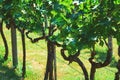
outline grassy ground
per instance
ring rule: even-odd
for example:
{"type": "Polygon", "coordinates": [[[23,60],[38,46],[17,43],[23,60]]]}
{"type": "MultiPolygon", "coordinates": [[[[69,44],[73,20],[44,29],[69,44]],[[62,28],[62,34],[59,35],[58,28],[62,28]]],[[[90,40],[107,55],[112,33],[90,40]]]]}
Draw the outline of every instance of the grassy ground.
{"type": "MultiPolygon", "coordinates": [[[[25,80],[43,80],[45,71],[47,56],[46,42],[44,41],[40,41],[37,43],[33,44],[27,39],[26,39],[27,57],[27,74],[25,80]]],[[[12,69],[12,65],[11,50],[10,30],[5,29],[5,35],[7,38],[7,39],[9,46],[9,57],[8,61],[7,61],[3,63],[2,59],[4,54],[4,48],[3,43],[1,37],[0,40],[0,80],[21,80],[21,76],[22,60],[22,51],[21,40],[21,36],[19,32],[17,32],[18,37],[17,35],[18,42],[17,40],[18,50],[18,57],[19,61],[18,68],[16,70],[12,69]]],[[[68,65],[68,62],[64,60],[63,59],[60,54],[59,48],[57,48],[57,74],[58,80],[84,80],[84,77],[81,69],[77,64],[73,62],[72,64],[68,65]]],[[[95,76],[95,80],[114,80],[114,75],[117,70],[115,68],[115,63],[117,59],[117,57],[115,57],[112,62],[110,66],[104,68],[98,69],[95,76]]],[[[90,68],[91,66],[89,62],[88,61],[89,56],[90,58],[90,54],[88,50],[83,50],[81,53],[80,59],[84,62],[87,69],[90,73],[90,68]]],[[[99,51],[100,55],[95,57],[97,58],[101,58],[101,60],[104,60],[105,58],[106,57],[102,55],[105,55],[105,48],[100,47],[96,49],[99,51]]],[[[118,46],[114,45],[114,56],[116,56],[117,50],[116,51],[117,47],[118,46]]],[[[36,36],[35,34],[31,36],[36,36]]],[[[115,40],[114,43],[116,43],[115,40]]]]}

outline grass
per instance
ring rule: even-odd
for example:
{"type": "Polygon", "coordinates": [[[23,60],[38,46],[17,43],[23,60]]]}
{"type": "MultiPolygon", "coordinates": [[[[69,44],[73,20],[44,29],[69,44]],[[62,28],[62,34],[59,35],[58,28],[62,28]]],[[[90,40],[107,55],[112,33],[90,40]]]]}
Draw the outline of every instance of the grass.
{"type": "MultiPolygon", "coordinates": [[[[45,67],[46,67],[47,53],[46,42],[44,40],[37,42],[39,43],[32,44],[26,37],[27,58],[27,72],[25,80],[42,80],[44,79],[45,67]]],[[[4,29],[6,38],[7,38],[8,43],[9,47],[9,59],[5,62],[3,63],[2,61],[4,53],[4,48],[1,37],[0,40],[0,73],[0,80],[20,80],[21,78],[22,60],[22,51],[21,36],[19,32],[17,32],[18,53],[18,57],[19,61],[18,68],[14,70],[13,70],[12,66],[11,49],[10,30],[4,29]]],[[[78,65],[78,64],[73,62],[72,64],[68,65],[68,62],[63,59],[60,54],[60,48],[57,48],[57,74],[58,80],[84,80],[84,77],[81,69],[78,65]]],[[[113,64],[117,61],[118,57],[116,57],[117,49],[116,51],[117,47],[118,46],[114,45],[114,60],[112,64],[114,66],[107,66],[109,67],[99,69],[96,71],[95,80],[114,80],[114,75],[117,70],[116,71],[115,64],[113,64]]],[[[80,59],[84,62],[86,67],[88,71],[89,72],[90,72],[90,68],[91,66],[88,60],[90,56],[90,54],[89,50],[86,49],[81,51],[80,59]]],[[[98,46],[96,50],[98,50],[100,55],[96,56],[96,58],[100,58],[102,62],[104,60],[105,56],[103,56],[105,53],[105,48],[99,47],[98,46]]],[[[33,37],[37,35],[34,34],[31,34],[33,37]]],[[[114,42],[115,43],[116,43],[115,39],[114,42]]]]}

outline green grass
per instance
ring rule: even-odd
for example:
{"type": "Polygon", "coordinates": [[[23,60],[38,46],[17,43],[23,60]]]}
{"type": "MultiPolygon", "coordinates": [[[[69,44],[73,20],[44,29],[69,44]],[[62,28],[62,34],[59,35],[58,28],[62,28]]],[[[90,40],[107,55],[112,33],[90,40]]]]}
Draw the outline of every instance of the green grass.
{"type": "Polygon", "coordinates": [[[114,80],[114,76],[115,78],[114,74],[116,73],[113,73],[117,70],[115,68],[105,67],[107,68],[102,68],[97,70],[96,75],[96,76],[95,80],[114,80]],[[106,71],[106,69],[107,69],[107,70],[106,71]]]}
{"type": "MultiPolygon", "coordinates": [[[[44,40],[37,42],[39,43],[32,44],[26,37],[27,58],[27,72],[25,80],[42,80],[44,79],[45,67],[46,67],[47,53],[46,42],[44,40]]],[[[22,71],[21,72],[22,66],[22,47],[21,36],[19,32],[17,32],[18,52],[18,57],[19,61],[18,68],[14,70],[12,69],[11,46],[10,30],[5,29],[5,35],[7,39],[9,47],[9,59],[5,62],[3,63],[2,61],[4,53],[4,48],[1,37],[0,40],[0,73],[0,80],[20,80],[22,71]]],[[[68,65],[68,62],[63,59],[60,54],[60,48],[57,48],[57,76],[58,80],[84,80],[84,77],[81,69],[78,65],[77,63],[73,62],[72,64],[68,65]]],[[[99,69],[96,71],[95,80],[114,80],[114,75],[117,70],[116,70],[114,62],[116,62],[118,58],[119,57],[116,57],[117,50],[117,46],[115,44],[114,46],[114,59],[113,63],[110,63],[114,66],[107,66],[109,67],[99,69]]],[[[89,72],[90,72],[90,68],[91,66],[88,60],[90,56],[90,51],[86,49],[81,51],[80,59],[84,62],[86,67],[88,71],[89,72]]],[[[106,56],[102,56],[105,54],[105,48],[99,47],[98,46],[96,50],[98,50],[100,55],[96,56],[96,58],[101,58],[98,60],[103,61],[105,57],[106,56]]],[[[31,36],[35,37],[37,35],[31,34],[31,36]]],[[[115,39],[114,42],[115,43],[116,43],[115,39]]]]}

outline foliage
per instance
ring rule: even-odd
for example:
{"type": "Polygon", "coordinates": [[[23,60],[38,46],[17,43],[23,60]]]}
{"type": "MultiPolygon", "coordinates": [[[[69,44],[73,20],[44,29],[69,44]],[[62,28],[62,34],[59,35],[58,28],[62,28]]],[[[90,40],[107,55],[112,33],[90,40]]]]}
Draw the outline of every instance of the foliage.
{"type": "Polygon", "coordinates": [[[109,49],[109,47],[106,43],[106,39],[110,36],[111,36],[117,39],[117,42],[119,46],[120,44],[120,27],[119,29],[120,23],[120,8],[119,10],[120,5],[120,1],[118,0],[73,0],[44,0],[17,0],[19,1],[11,0],[0,0],[0,17],[4,20],[6,24],[10,24],[11,21],[15,21],[14,22],[17,28],[21,28],[29,31],[39,33],[41,37],[42,35],[48,41],[59,44],[63,49],[67,50],[69,55],[74,55],[78,50],[87,49],[85,48],[92,50],[93,47],[97,44],[99,44],[99,46],[107,45],[109,49]]]}

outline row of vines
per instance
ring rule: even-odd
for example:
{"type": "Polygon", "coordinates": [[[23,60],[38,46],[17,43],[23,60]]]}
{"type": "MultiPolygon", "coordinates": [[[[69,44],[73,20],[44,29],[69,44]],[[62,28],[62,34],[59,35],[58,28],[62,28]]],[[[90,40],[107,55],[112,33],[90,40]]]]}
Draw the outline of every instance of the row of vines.
{"type": "MultiPolygon", "coordinates": [[[[82,70],[83,71],[85,80],[94,80],[95,78],[95,73],[97,69],[105,67],[109,65],[112,59],[113,54],[112,43],[112,38],[114,38],[117,40],[118,50],[118,55],[120,58],[120,1],[118,0],[0,0],[0,33],[4,42],[5,50],[4,60],[7,60],[8,56],[9,48],[7,42],[7,41],[4,35],[3,24],[4,23],[6,24],[6,28],[11,30],[11,35],[13,66],[16,68],[18,64],[17,53],[17,48],[16,29],[20,30],[22,40],[23,54],[23,62],[22,75],[24,78],[26,71],[26,51],[25,40],[25,36],[29,39],[30,39],[32,43],[38,42],[40,40],[46,40],[47,42],[46,47],[47,45],[47,51],[48,53],[46,67],[46,71],[44,76],[44,80],[57,80],[56,63],[56,46],[61,47],[61,56],[70,63],[74,62],[78,63],[82,70]],[[89,78],[88,72],[84,64],[79,57],[80,55],[80,51],[84,49],[89,49],[91,53],[90,52],[91,55],[89,59],[90,64],[91,64],[90,76],[89,78]],[[106,58],[104,62],[96,62],[95,59],[96,54],[97,56],[96,49],[96,45],[102,46],[106,46],[107,48],[106,58]],[[34,38],[28,34],[37,32],[40,37],[36,38],[34,38]]],[[[117,66],[118,72],[115,73],[115,79],[113,80],[120,80],[120,60],[118,60],[118,62],[117,66]]]]}

